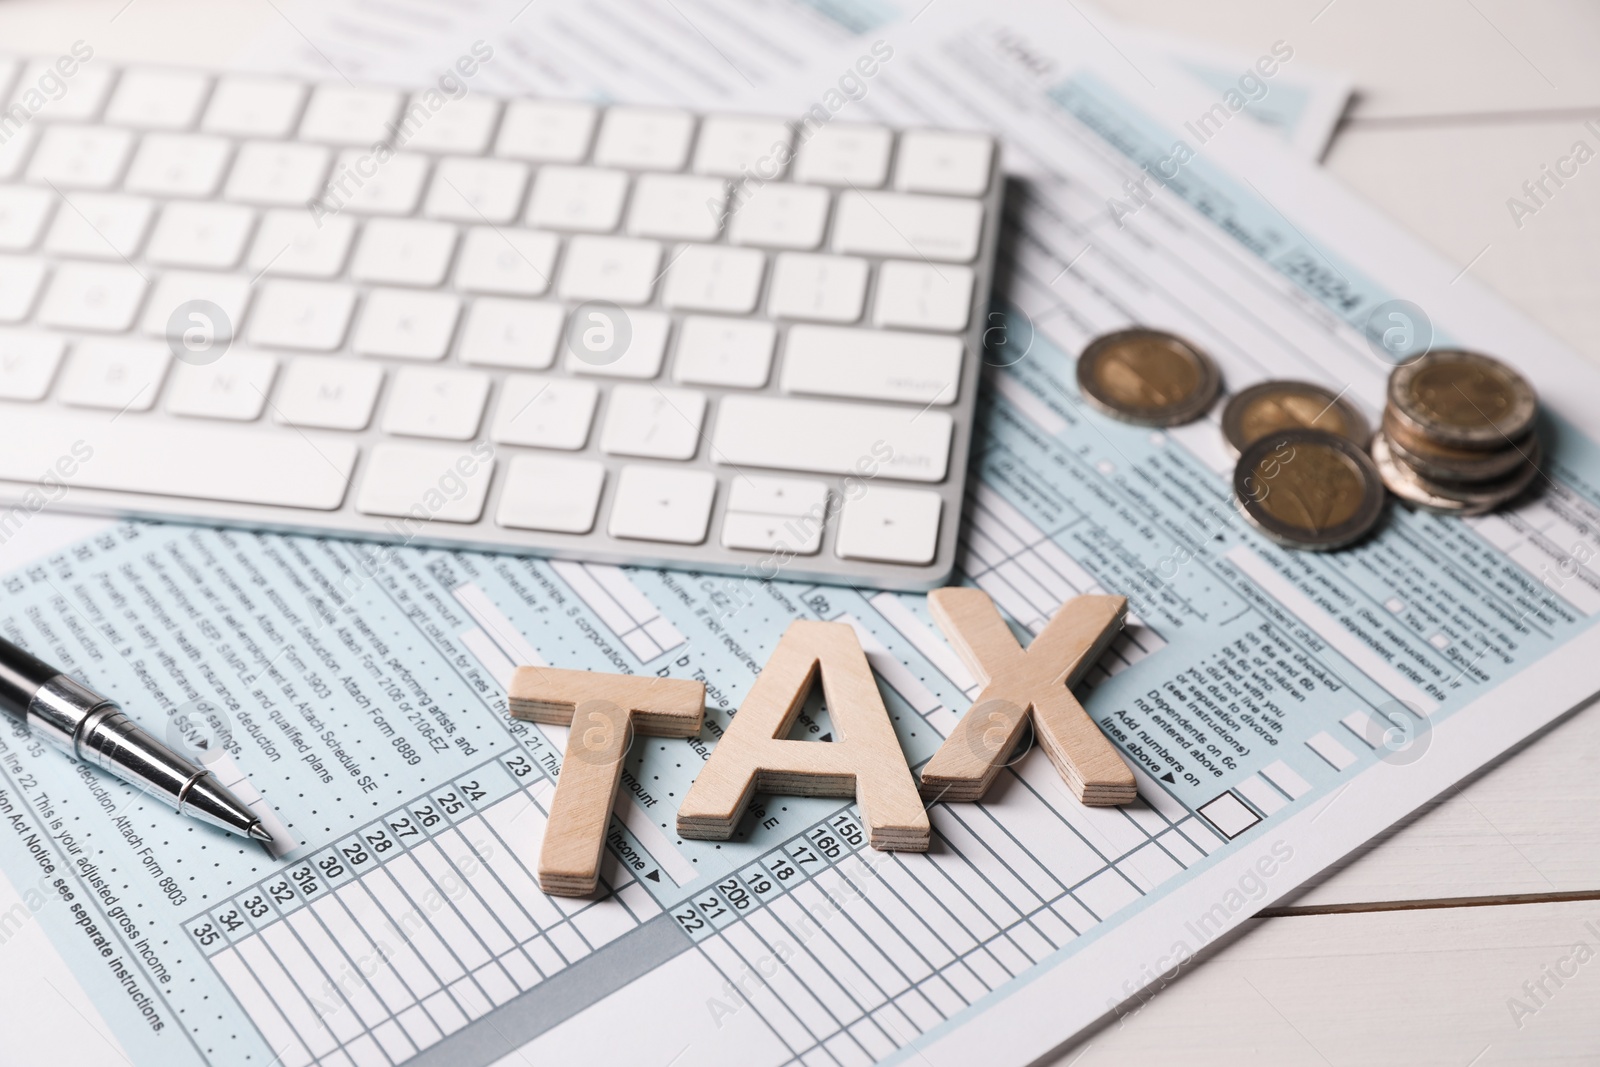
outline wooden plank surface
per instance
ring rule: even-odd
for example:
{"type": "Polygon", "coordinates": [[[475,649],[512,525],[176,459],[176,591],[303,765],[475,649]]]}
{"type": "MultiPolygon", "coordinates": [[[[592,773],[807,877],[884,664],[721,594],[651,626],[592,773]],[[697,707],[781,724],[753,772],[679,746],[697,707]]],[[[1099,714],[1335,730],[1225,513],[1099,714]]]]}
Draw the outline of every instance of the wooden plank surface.
{"type": "Polygon", "coordinates": [[[1051,1060],[1063,1067],[1121,1067],[1128,1064],[1258,1064],[1276,1067],[1363,1065],[1478,1067],[1519,1064],[1594,1064],[1600,1053],[1600,901],[1252,920],[1241,937],[1076,1042],[1051,1060]],[[1594,955],[1580,963],[1573,951],[1581,943],[1594,955]],[[1559,986],[1547,974],[1567,970],[1559,986]],[[1513,1010],[1513,1000],[1533,1010],[1513,1010]]]}

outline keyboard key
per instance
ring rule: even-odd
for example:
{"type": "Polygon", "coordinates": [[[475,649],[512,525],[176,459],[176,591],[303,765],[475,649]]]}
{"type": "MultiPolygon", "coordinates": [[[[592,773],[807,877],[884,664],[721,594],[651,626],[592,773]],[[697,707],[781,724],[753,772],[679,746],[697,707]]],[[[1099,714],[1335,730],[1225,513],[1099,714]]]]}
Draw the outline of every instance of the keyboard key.
{"type": "Polygon", "coordinates": [[[592,531],[605,476],[605,466],[598,461],[528,455],[518,455],[511,460],[495,521],[503,527],[581,534],[592,531]]]}
{"type": "Polygon", "coordinates": [[[691,316],[684,319],[680,328],[674,364],[674,379],[680,383],[725,386],[754,389],[764,386],[768,380],[777,328],[768,321],[691,316]]]}
{"type": "Polygon", "coordinates": [[[86,488],[318,510],[338,509],[344,498],[357,455],[355,444],[325,439],[312,441],[298,434],[210,424],[127,419],[108,420],[103,413],[85,414],[32,406],[11,408],[0,415],[0,478],[31,482],[77,444],[89,443],[94,448],[93,461],[82,465],[72,484],[86,488]]]}
{"type": "Polygon", "coordinates": [[[215,203],[193,203],[180,201],[167,204],[162,211],[146,250],[146,258],[158,265],[226,269],[238,263],[255,221],[255,211],[241,206],[215,203]]]}
{"type": "Polygon", "coordinates": [[[219,137],[175,134],[149,134],[142,139],[123,185],[128,191],[165,196],[199,198],[211,196],[219,186],[232,151],[231,143],[219,137]]]}
{"type": "Polygon", "coordinates": [[[166,401],[166,411],[180,416],[249,422],[260,417],[277,370],[277,361],[264,354],[231,350],[215,363],[196,365],[180,362],[175,365],[166,401]]]}
{"type": "Polygon", "coordinates": [[[115,194],[79,193],[65,200],[45,241],[45,250],[53,254],[93,259],[126,260],[137,254],[154,211],[154,203],[146,198],[115,194]]]}
{"type": "Polygon", "coordinates": [[[331,278],[342,272],[356,227],[352,219],[338,216],[317,220],[304,209],[278,209],[264,213],[248,259],[248,269],[254,274],[287,277],[331,278]]]}
{"type": "Polygon", "coordinates": [[[553,235],[537,231],[477,226],[467,230],[453,276],[456,287],[467,291],[511,295],[540,295],[548,290],[560,241],[553,235]]]}
{"type": "Polygon", "coordinates": [[[400,444],[381,444],[373,448],[354,506],[364,514],[460,523],[474,523],[481,517],[496,461],[481,454],[478,449],[400,444]],[[460,487],[447,493],[448,487],[460,487]]]}
{"type": "Polygon", "coordinates": [[[721,398],[709,454],[717,463],[819,473],[865,475],[875,471],[882,476],[914,481],[942,482],[948,468],[953,419],[945,412],[849,403],[732,395],[721,398]]]}
{"type": "Polygon", "coordinates": [[[680,171],[685,164],[694,130],[694,117],[687,112],[667,109],[615,106],[608,109],[602,120],[595,150],[595,162],[600,165],[643,170],[680,171]]]}
{"type": "Polygon", "coordinates": [[[369,150],[351,149],[341,152],[333,168],[332,176],[322,192],[321,202],[328,211],[348,211],[363,215],[409,215],[416,209],[426,182],[430,163],[426,156],[405,152],[393,154],[386,162],[376,163],[369,150]]]}
{"type": "Polygon", "coordinates": [[[856,499],[846,499],[840,515],[835,551],[841,558],[926,566],[932,562],[936,553],[942,504],[939,494],[926,490],[900,489],[872,483],[856,499]]]}
{"type": "Polygon", "coordinates": [[[448,270],[456,239],[457,227],[447,223],[410,220],[377,219],[367,223],[351,269],[352,277],[359,281],[431,287],[442,283],[448,270]]]}
{"type": "Polygon", "coordinates": [[[964,346],[960,338],[822,326],[796,325],[788,333],[782,375],[783,392],[893,401],[908,403],[949,405],[957,399],[964,346]]]}
{"type": "Polygon", "coordinates": [[[598,399],[598,388],[591,383],[561,378],[515,374],[506,377],[490,434],[491,439],[501,444],[567,450],[581,450],[587,441],[598,399]]]}
{"type": "Polygon", "coordinates": [[[113,79],[115,69],[96,63],[79,65],[72,75],[63,79],[58,60],[38,59],[30,62],[18,80],[12,96],[13,103],[27,92],[40,92],[51,96],[60,91],[59,84],[64,81],[65,90],[60,97],[49,101],[44,113],[52,122],[90,120],[100,113],[113,79]],[[57,84],[54,90],[40,83],[45,78],[53,79],[57,84]]]}
{"type": "Polygon", "coordinates": [[[753,311],[757,302],[764,271],[765,254],[755,250],[712,245],[687,245],[671,262],[663,294],[663,303],[669,308],[743,314],[753,311]]]}
{"type": "Polygon", "coordinates": [[[448,100],[438,111],[429,111],[425,97],[435,95],[432,90],[425,94],[416,94],[411,97],[401,117],[398,141],[408,150],[444,154],[481,155],[488,146],[499,116],[500,102],[489,97],[470,95],[448,100]]]}
{"type": "Polygon", "coordinates": [[[106,122],[143,129],[180,130],[191,128],[197,118],[210,86],[210,77],[195,71],[148,69],[124,70],[106,112],[106,122]]]}
{"type": "MultiPolygon", "coordinates": [[[[120,332],[129,329],[145,294],[146,280],[132,267],[124,264],[106,265],[66,262],[58,266],[48,288],[39,312],[39,321],[46,325],[103,332],[120,332]]],[[[43,265],[35,265],[42,274],[43,265]]]]}
{"type": "Polygon", "coordinates": [[[476,300],[467,314],[466,330],[462,330],[458,360],[477,366],[512,366],[526,370],[543,370],[555,360],[555,348],[562,335],[562,326],[566,321],[566,309],[559,305],[533,301],[507,301],[503,299],[484,298],[476,300]]]}
{"type": "Polygon", "coordinates": [[[879,126],[837,123],[815,129],[800,149],[795,165],[794,181],[804,183],[854,187],[860,189],[874,189],[882,186],[886,180],[893,139],[891,131],[879,126]]]}
{"type": "Polygon", "coordinates": [[[0,145],[0,179],[10,179],[20,171],[22,164],[27,158],[38,137],[38,127],[32,124],[21,127],[0,145]]]}
{"type": "Polygon", "coordinates": [[[858,321],[862,314],[869,269],[868,261],[851,257],[782,252],[776,257],[768,300],[768,314],[777,317],[848,323],[858,321]]]}
{"type": "Polygon", "coordinates": [[[726,199],[726,182],[720,179],[646,173],[637,179],[629,213],[628,230],[631,235],[687,240],[713,240],[719,232],[726,199]]]}
{"type": "Polygon", "coordinates": [[[66,189],[106,189],[113,186],[122,172],[133,145],[133,134],[126,130],[89,126],[53,125],[46,128],[33,155],[27,174],[32,181],[66,189]]]}
{"type": "Polygon", "coordinates": [[[729,512],[744,512],[793,517],[811,515],[820,518],[825,514],[828,492],[827,483],[808,479],[780,478],[751,474],[736,476],[731,483],[728,505],[729,512]]]}
{"type": "Polygon", "coordinates": [[[0,400],[37,401],[45,397],[54,378],[65,347],[64,340],[59,336],[31,330],[15,329],[0,329],[0,400]]]}
{"type": "Polygon", "coordinates": [[[852,191],[840,193],[833,239],[834,251],[946,262],[968,262],[976,258],[983,221],[983,205],[980,201],[893,193],[861,193],[852,191]]]}
{"type": "Polygon", "coordinates": [[[430,217],[471,222],[509,223],[518,216],[529,171],[524,164],[505,160],[445,159],[436,168],[424,211],[430,217]]]}
{"type": "Polygon", "coordinates": [[[895,188],[902,191],[976,197],[988,190],[994,145],[993,138],[983,134],[946,131],[914,130],[902,134],[895,171],[895,188]]]}
{"type": "Polygon", "coordinates": [[[356,299],[355,291],[347,285],[310,282],[272,281],[262,285],[250,317],[249,339],[254,345],[320,351],[332,351],[341,347],[356,299]]]}
{"type": "Polygon", "coordinates": [[[242,276],[208,272],[170,271],[158,276],[153,292],[146,303],[140,329],[149,336],[168,337],[172,317],[180,307],[190,301],[203,300],[214,304],[222,311],[225,322],[201,322],[191,320],[187,314],[177,328],[180,340],[186,331],[196,327],[203,331],[204,351],[214,344],[231,342],[244,318],[251,290],[250,280],[242,276]]]}
{"type": "Polygon", "coordinates": [[[544,369],[552,364],[566,318],[566,311],[560,304],[509,299],[483,298],[472,303],[457,356],[464,364],[525,369],[544,369]]]}
{"type": "Polygon", "coordinates": [[[644,304],[650,301],[660,269],[661,247],[654,241],[611,237],[579,236],[570,240],[559,284],[559,294],[568,301],[607,300],[622,304],[644,304]]]}
{"type": "Polygon", "coordinates": [[[738,245],[804,250],[816,249],[822,241],[830,202],[830,193],[820,188],[773,183],[749,191],[746,197],[733,208],[728,219],[730,243],[738,245]]]}
{"type": "Polygon", "coordinates": [[[201,126],[207,132],[247,138],[283,138],[294,128],[306,93],[305,87],[297,82],[267,78],[229,76],[220,79],[210,99],[201,126]]]}
{"type": "Polygon", "coordinates": [[[323,84],[314,87],[299,128],[299,139],[312,142],[367,147],[391,140],[391,127],[397,116],[401,100],[399,93],[385,89],[323,84]]]}
{"type": "Polygon", "coordinates": [[[481,372],[450,369],[420,368],[404,368],[395,373],[381,427],[386,434],[465,441],[476,436],[491,384],[489,376],[481,372]]]}
{"type": "Polygon", "coordinates": [[[612,537],[685,544],[698,544],[705,541],[717,480],[707,471],[657,466],[627,465],[620,472],[607,530],[612,537]]]}
{"type": "Polygon", "coordinates": [[[72,406],[102,408],[117,411],[147,411],[153,406],[172,358],[165,343],[147,341],[91,340],[78,343],[69,357],[57,395],[61,402],[72,406]]]}
{"type": "Polygon", "coordinates": [[[329,150],[315,145],[290,143],[246,142],[240,146],[223,195],[225,199],[251,204],[296,206],[303,210],[309,200],[320,193],[330,160],[329,150]]]}
{"type": "Polygon", "coordinates": [[[50,217],[55,198],[49,190],[18,186],[0,186],[0,250],[23,251],[34,246],[50,217]]]}
{"type": "Polygon", "coordinates": [[[46,268],[43,262],[34,259],[0,255],[0,322],[19,322],[26,318],[33,306],[46,274],[46,268]]]}
{"type": "Polygon", "coordinates": [[[697,144],[693,169],[700,174],[739,177],[748,171],[763,180],[770,181],[783,177],[793,139],[790,124],[780,119],[713,116],[703,119],[697,144]]]}
{"type": "Polygon", "coordinates": [[[678,460],[691,460],[698,449],[706,405],[706,396],[696,390],[660,389],[653,386],[619,385],[611,390],[608,412],[600,439],[600,449],[607,454],[678,460]]]}
{"type": "Polygon", "coordinates": [[[540,169],[535,181],[526,216],[528,225],[567,231],[609,233],[617,228],[628,185],[628,175],[620,171],[558,166],[547,166],[540,169]]]}
{"type": "Polygon", "coordinates": [[[355,431],[365,429],[369,423],[383,378],[383,370],[379,365],[350,360],[301,356],[288,363],[273,405],[275,418],[284,424],[301,427],[355,431]]]}
{"type": "Polygon", "coordinates": [[[553,163],[578,163],[586,157],[595,124],[597,111],[592,105],[557,101],[516,101],[508,103],[494,152],[503,157],[553,163]]]}
{"type": "Polygon", "coordinates": [[[361,355],[420,360],[440,360],[447,354],[459,313],[459,302],[454,296],[438,293],[423,293],[381,288],[369,292],[353,341],[353,349],[361,355]]]}
{"type": "MultiPolygon", "coordinates": [[[[626,348],[617,355],[614,348],[606,357],[611,362],[598,362],[592,357],[580,359],[570,344],[563,344],[565,354],[563,366],[566,372],[630,379],[653,379],[660,373],[671,323],[670,317],[657,311],[636,310],[624,313],[627,317],[627,329],[631,334],[626,348]]],[[[611,312],[589,311],[590,315],[607,315],[611,312]]],[[[576,327],[569,324],[568,337],[576,327]]],[[[592,321],[585,326],[598,326],[592,321]]]]}
{"type": "Polygon", "coordinates": [[[812,520],[764,514],[734,512],[730,510],[724,517],[721,539],[724,548],[769,552],[787,551],[797,555],[815,555],[820,549],[824,524],[820,519],[812,520]]]}
{"type": "Polygon", "coordinates": [[[879,327],[896,327],[953,332],[962,331],[969,321],[974,275],[970,268],[952,265],[936,265],[893,260],[880,265],[873,320],[879,327]]]}

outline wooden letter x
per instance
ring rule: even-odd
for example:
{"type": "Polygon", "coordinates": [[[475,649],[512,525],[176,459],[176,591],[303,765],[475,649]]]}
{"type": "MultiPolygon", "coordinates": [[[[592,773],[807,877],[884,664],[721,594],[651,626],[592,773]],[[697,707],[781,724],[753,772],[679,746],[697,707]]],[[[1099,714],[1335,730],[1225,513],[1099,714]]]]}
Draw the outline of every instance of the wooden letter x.
{"type": "Polygon", "coordinates": [[[676,827],[683,838],[728,840],[755,792],[856,798],[873,848],[885,850],[926,851],[931,829],[904,755],[856,633],[845,623],[799,620],[791,623],[680,806],[676,827]],[[819,672],[835,738],[832,742],[790,740],[786,738],[819,672]]]}
{"type": "Polygon", "coordinates": [[[1039,742],[1077,799],[1089,807],[1129,803],[1136,797],[1132,772],[1069,691],[1121,629],[1127,600],[1119,596],[1079,596],[1064,603],[1024,653],[985,591],[953,586],[929,594],[929,608],[949,641],[983,687],[973,705],[922,771],[921,794],[928,800],[975,801],[982,799],[1015,747],[1030,713],[1039,742]]]}
{"type": "Polygon", "coordinates": [[[571,728],[541,850],[537,871],[541,890],[555,896],[586,896],[595,892],[604,839],[632,729],[649,736],[692,737],[701,731],[706,688],[702,682],[526,666],[517,669],[508,695],[511,714],[517,718],[571,728]]]}

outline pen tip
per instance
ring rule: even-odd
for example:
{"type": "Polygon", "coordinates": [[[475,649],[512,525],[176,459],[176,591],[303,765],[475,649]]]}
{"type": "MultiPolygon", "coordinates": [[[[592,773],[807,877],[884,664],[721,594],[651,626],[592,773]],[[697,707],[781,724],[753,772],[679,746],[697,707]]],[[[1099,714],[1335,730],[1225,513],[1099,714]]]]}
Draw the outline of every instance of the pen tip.
{"type": "Polygon", "coordinates": [[[258,821],[249,826],[248,835],[252,838],[269,844],[272,840],[272,836],[270,832],[266,830],[262,823],[258,821]]]}

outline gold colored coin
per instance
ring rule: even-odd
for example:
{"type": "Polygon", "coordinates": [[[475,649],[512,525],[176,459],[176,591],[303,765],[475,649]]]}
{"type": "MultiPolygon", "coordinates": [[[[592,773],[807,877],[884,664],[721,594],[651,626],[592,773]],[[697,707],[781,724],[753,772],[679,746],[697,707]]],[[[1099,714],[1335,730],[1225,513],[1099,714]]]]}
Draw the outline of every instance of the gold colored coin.
{"type": "Polygon", "coordinates": [[[1222,381],[1215,365],[1204,353],[1174,335],[1148,329],[1132,329],[1101,336],[1088,346],[1078,360],[1077,379],[1081,394],[1104,413],[1121,420],[1147,426],[1172,426],[1201,417],[1214,400],[1222,381]]]}
{"type": "Polygon", "coordinates": [[[1524,378],[1509,366],[1488,356],[1461,350],[1432,351],[1393,372],[1389,384],[1389,405],[1404,428],[1439,445],[1469,449],[1497,449],[1525,435],[1532,428],[1537,410],[1537,396],[1524,378]]]}
{"type": "Polygon", "coordinates": [[[1445,482],[1478,482],[1489,481],[1508,475],[1521,468],[1538,447],[1537,435],[1531,432],[1497,450],[1465,449],[1441,445],[1408,429],[1390,410],[1384,414],[1382,432],[1395,459],[1412,468],[1425,478],[1445,482]]]}
{"type": "Polygon", "coordinates": [[[1427,478],[1397,456],[1385,434],[1379,433],[1372,440],[1372,457],[1386,487],[1397,496],[1411,504],[1431,512],[1469,516],[1487,513],[1519,497],[1533,486],[1540,473],[1538,463],[1543,456],[1536,437],[1524,462],[1510,474],[1490,481],[1476,484],[1446,483],[1427,478]]]}
{"type": "Polygon", "coordinates": [[[1360,446],[1344,437],[1315,429],[1289,429],[1269,434],[1246,446],[1234,471],[1234,489],[1239,505],[1251,522],[1271,539],[1284,546],[1329,551],[1355,542],[1371,531],[1381,517],[1384,497],[1382,482],[1375,467],[1360,446]]]}
{"type": "Polygon", "coordinates": [[[1283,380],[1263,382],[1242,391],[1230,399],[1223,412],[1221,423],[1224,437],[1236,455],[1254,441],[1275,431],[1296,428],[1318,429],[1344,437],[1359,444],[1367,439],[1369,432],[1366,420],[1355,407],[1332,391],[1313,383],[1283,380]]]}

